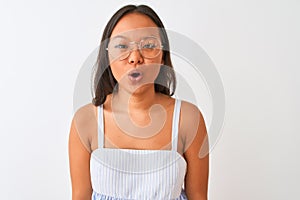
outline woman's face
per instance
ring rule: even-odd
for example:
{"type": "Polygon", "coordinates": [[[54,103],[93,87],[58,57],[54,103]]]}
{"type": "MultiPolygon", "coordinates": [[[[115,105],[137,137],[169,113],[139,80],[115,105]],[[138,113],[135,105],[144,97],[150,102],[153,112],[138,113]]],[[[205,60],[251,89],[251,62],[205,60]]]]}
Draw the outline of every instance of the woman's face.
{"type": "Polygon", "coordinates": [[[122,17],[113,30],[110,39],[108,46],[108,53],[110,62],[110,66],[114,77],[118,81],[119,87],[130,91],[131,92],[136,92],[139,90],[144,90],[150,87],[153,87],[154,81],[159,73],[160,65],[163,64],[162,57],[163,54],[161,45],[161,41],[158,28],[154,22],[147,16],[139,13],[131,13],[122,17]]]}

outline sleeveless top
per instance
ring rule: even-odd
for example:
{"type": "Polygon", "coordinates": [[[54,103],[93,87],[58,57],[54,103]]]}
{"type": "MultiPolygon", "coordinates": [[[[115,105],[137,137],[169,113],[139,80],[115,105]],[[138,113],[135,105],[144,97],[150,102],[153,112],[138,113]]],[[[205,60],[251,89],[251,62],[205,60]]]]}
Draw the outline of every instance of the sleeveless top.
{"type": "Polygon", "coordinates": [[[175,98],[172,126],[172,150],[146,150],[128,149],[104,148],[104,139],[103,104],[98,107],[98,148],[91,153],[90,166],[90,172],[93,191],[92,196],[92,200],[127,200],[131,199],[144,200],[187,200],[183,187],[187,164],[184,158],[177,152],[178,136],[178,130],[180,110],[181,101],[175,98]]]}

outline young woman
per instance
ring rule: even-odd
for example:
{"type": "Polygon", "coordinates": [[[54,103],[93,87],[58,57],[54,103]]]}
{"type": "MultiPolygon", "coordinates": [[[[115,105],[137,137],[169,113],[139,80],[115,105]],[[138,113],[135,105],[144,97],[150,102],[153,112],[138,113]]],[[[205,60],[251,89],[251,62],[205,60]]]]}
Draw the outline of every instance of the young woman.
{"type": "Polygon", "coordinates": [[[204,120],[202,114],[196,106],[188,102],[170,97],[174,94],[176,83],[175,75],[170,56],[168,38],[162,22],[154,11],[150,7],[143,5],[139,6],[129,5],[118,10],[109,21],[104,31],[100,46],[94,78],[94,97],[92,103],[84,106],[76,112],[72,121],[69,139],[69,152],[70,170],[72,185],[72,200],[129,199],[174,199],[207,200],[209,166],[209,155],[199,156],[200,149],[209,145],[203,141],[207,134],[204,120]]]}

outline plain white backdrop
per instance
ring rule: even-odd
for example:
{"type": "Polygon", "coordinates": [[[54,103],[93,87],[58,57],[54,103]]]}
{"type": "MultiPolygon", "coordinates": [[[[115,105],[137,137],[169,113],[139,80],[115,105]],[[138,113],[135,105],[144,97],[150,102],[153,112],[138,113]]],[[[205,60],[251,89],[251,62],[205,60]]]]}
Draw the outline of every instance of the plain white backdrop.
{"type": "Polygon", "coordinates": [[[298,157],[300,152],[300,131],[299,122],[300,106],[299,81],[300,65],[299,57],[300,47],[300,3],[296,0],[283,0],[173,1],[128,1],[28,0],[1,0],[0,13],[1,30],[0,35],[0,89],[1,93],[0,116],[0,154],[1,158],[0,173],[0,183],[1,199],[44,200],[63,199],[71,199],[71,186],[69,174],[68,151],[68,137],[71,120],[73,116],[73,95],[76,79],[83,63],[93,50],[99,45],[102,32],[107,21],[116,10],[126,4],[148,4],[158,13],[167,28],[183,34],[197,42],[206,52],[213,61],[223,80],[226,98],[226,118],[221,137],[211,154],[209,189],[209,200],[299,199],[300,162],[298,157]]]}

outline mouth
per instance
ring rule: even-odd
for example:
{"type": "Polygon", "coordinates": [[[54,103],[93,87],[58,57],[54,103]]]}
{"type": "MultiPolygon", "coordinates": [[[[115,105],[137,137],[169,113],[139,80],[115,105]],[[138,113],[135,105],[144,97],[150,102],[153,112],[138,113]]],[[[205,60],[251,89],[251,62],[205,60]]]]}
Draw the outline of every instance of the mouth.
{"type": "Polygon", "coordinates": [[[132,70],[132,71],[128,73],[129,80],[133,81],[131,82],[136,82],[140,81],[143,77],[143,75],[141,71],[136,70],[132,70]]]}

